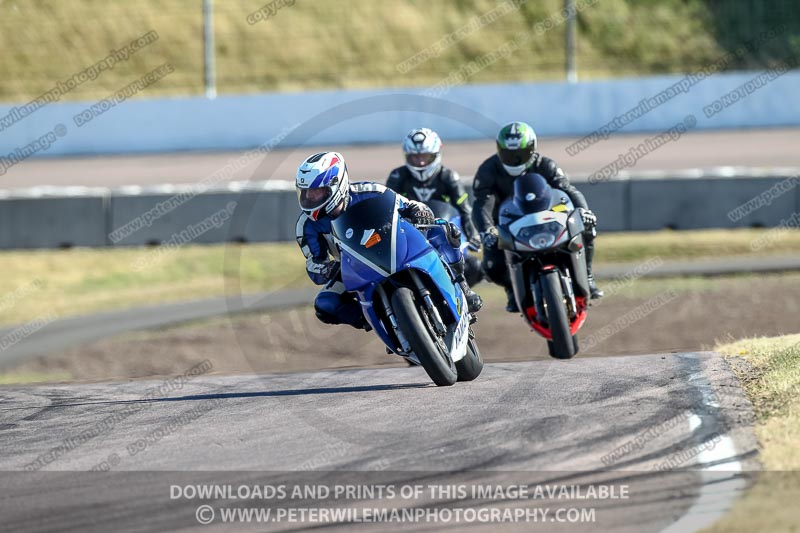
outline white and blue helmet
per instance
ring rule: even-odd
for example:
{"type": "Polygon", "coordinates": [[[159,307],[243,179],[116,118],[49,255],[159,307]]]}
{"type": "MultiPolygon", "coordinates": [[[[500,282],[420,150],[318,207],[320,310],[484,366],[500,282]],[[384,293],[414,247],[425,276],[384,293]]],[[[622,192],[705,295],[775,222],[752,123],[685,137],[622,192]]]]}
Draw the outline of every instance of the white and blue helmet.
{"type": "Polygon", "coordinates": [[[442,143],[440,138],[437,133],[428,128],[418,128],[410,131],[405,138],[403,144],[403,148],[406,158],[406,166],[413,176],[418,180],[422,182],[426,182],[432,178],[438,171],[441,167],[441,149],[442,143]]]}
{"type": "Polygon", "coordinates": [[[303,212],[314,221],[326,216],[334,218],[340,214],[346,206],[349,199],[349,182],[347,169],[343,156],[337,152],[320,152],[308,157],[298,168],[296,176],[296,186],[298,201],[303,212]]]}

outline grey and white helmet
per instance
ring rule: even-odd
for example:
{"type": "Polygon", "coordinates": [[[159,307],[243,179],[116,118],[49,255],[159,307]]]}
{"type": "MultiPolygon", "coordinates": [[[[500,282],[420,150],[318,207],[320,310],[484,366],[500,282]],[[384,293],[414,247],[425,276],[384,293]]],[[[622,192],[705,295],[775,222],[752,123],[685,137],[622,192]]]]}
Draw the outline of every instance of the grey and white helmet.
{"type": "Polygon", "coordinates": [[[405,154],[406,162],[406,166],[414,178],[421,182],[427,182],[438,172],[441,167],[441,149],[442,143],[440,138],[437,133],[428,128],[418,128],[410,131],[405,138],[403,144],[403,150],[405,154]]]}

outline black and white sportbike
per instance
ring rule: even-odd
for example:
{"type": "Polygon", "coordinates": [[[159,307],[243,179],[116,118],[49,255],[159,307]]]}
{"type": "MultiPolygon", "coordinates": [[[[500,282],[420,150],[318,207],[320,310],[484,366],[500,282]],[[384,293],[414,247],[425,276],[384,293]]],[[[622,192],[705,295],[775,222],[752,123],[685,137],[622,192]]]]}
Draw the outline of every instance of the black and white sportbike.
{"type": "Polygon", "coordinates": [[[505,251],[516,301],[530,327],[547,340],[550,355],[561,360],[573,357],[579,350],[576,334],[585,321],[590,292],[583,238],[585,229],[579,209],[575,208],[565,193],[550,186],[544,177],[537,174],[527,174],[514,180],[514,195],[502,203],[499,209],[499,221],[498,225],[499,247],[505,251]]]}

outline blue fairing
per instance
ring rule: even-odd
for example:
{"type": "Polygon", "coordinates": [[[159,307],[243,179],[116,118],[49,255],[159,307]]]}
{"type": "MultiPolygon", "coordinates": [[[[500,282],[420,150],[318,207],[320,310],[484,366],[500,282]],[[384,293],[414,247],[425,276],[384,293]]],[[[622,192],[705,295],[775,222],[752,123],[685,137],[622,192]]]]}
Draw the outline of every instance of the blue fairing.
{"type": "Polygon", "coordinates": [[[342,277],[346,290],[351,291],[357,291],[364,290],[365,287],[377,281],[384,279],[385,275],[378,272],[357,258],[352,256],[345,251],[341,251],[342,277]]]}
{"type": "MultiPolygon", "coordinates": [[[[413,268],[432,280],[450,309],[453,317],[459,317],[460,305],[456,304],[457,298],[463,298],[453,282],[439,255],[420,230],[398,216],[393,231],[386,231],[385,220],[374,220],[382,237],[377,244],[368,248],[360,241],[367,238],[373,228],[373,222],[349,220],[341,222],[339,229],[342,235],[352,229],[346,243],[340,241],[342,265],[342,279],[347,291],[356,291],[365,316],[386,345],[394,350],[394,341],[378,318],[373,306],[375,288],[394,273],[413,268]],[[394,240],[394,261],[385,253],[393,248],[390,242],[394,240]]],[[[372,202],[376,212],[380,214],[382,205],[372,202]]],[[[437,228],[430,231],[442,231],[437,228]]]]}
{"type": "Polygon", "coordinates": [[[367,285],[381,281],[393,273],[406,269],[413,265],[416,259],[430,252],[438,259],[438,255],[422,233],[410,223],[401,218],[397,220],[399,228],[395,228],[395,267],[393,271],[389,266],[372,263],[372,266],[350,254],[346,250],[342,250],[342,277],[346,290],[351,291],[363,290],[367,285]]]}
{"type": "MultiPolygon", "coordinates": [[[[448,272],[436,251],[429,244],[426,250],[397,270],[404,270],[411,268],[418,270],[420,274],[433,280],[434,284],[438,288],[454,317],[459,317],[460,306],[456,304],[456,298],[464,298],[460,294],[460,290],[453,283],[448,272]],[[459,295],[455,294],[458,289],[459,295]]],[[[394,349],[394,342],[377,315],[372,303],[375,296],[374,292],[377,285],[386,279],[368,267],[362,265],[357,268],[367,268],[371,273],[372,281],[362,286],[356,292],[365,316],[375,331],[387,346],[394,349]]],[[[353,260],[351,264],[356,264],[358,260],[353,260]]],[[[343,275],[348,270],[343,267],[343,275]]],[[[346,289],[351,290],[346,284],[346,289]]]]}
{"type": "Polygon", "coordinates": [[[423,233],[416,228],[410,223],[403,219],[399,219],[399,230],[396,236],[396,252],[397,262],[395,272],[406,269],[416,258],[433,250],[423,233]]]}
{"type": "MultiPolygon", "coordinates": [[[[460,313],[456,304],[456,286],[451,279],[448,271],[442,262],[440,257],[430,245],[428,251],[410,262],[409,267],[416,269],[431,279],[442,294],[452,312],[453,316],[458,317],[460,313]]],[[[458,290],[460,295],[460,287],[458,290]]]]}

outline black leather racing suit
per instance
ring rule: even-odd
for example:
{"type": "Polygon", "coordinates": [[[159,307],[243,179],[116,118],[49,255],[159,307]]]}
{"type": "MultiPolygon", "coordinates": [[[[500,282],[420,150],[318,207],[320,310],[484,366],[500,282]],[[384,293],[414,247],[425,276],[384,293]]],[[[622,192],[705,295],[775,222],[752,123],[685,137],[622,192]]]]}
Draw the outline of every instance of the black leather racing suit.
{"type": "MultiPolygon", "coordinates": [[[[516,177],[507,174],[496,154],[482,163],[475,176],[473,187],[475,200],[473,206],[473,221],[477,229],[481,234],[497,224],[499,205],[513,195],[513,184],[516,177]]],[[[588,209],[588,205],[582,193],[575,188],[554,160],[540,156],[537,152],[533,165],[525,172],[541,174],[551,186],[565,192],[576,208],[588,209]]],[[[483,259],[484,272],[490,280],[510,290],[511,284],[504,253],[495,246],[484,250],[483,259]]],[[[594,238],[591,231],[585,233],[585,245],[587,266],[590,273],[594,250],[594,238]]]]}

